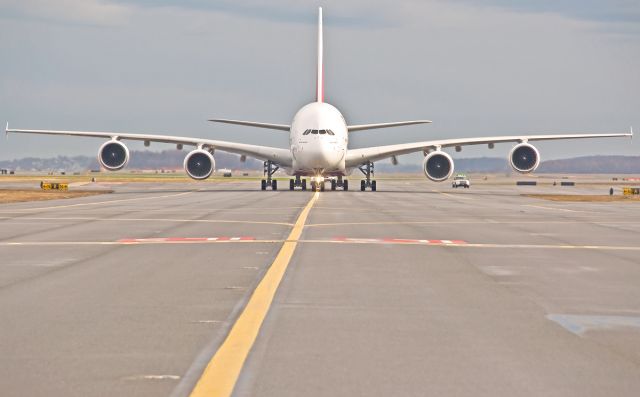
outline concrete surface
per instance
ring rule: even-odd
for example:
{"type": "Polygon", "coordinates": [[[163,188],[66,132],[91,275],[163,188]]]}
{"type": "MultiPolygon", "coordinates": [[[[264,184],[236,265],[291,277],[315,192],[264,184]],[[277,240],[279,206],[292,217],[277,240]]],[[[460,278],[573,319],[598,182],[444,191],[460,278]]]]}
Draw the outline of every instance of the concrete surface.
{"type": "MultiPolygon", "coordinates": [[[[350,396],[354,395],[549,396],[636,396],[640,390],[640,203],[560,203],[520,197],[519,193],[593,193],[595,188],[526,187],[479,185],[467,190],[451,190],[450,184],[383,180],[376,192],[324,192],[313,208],[294,257],[236,387],[236,396],[350,396]],[[465,241],[454,245],[406,244],[383,239],[465,241]]],[[[270,265],[301,210],[311,196],[311,192],[259,191],[255,181],[214,184],[114,184],[114,194],[58,201],[0,205],[0,388],[2,396],[133,396],[186,395],[266,268],[270,265]],[[122,244],[120,239],[219,237],[255,237],[252,243],[168,243],[164,239],[145,244],[122,244]]]]}

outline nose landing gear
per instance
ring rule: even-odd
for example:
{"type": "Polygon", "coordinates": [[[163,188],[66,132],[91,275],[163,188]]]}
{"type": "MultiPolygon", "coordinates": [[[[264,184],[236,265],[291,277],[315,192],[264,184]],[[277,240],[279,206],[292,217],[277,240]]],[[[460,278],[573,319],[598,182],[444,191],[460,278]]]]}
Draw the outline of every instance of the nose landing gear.
{"type": "Polygon", "coordinates": [[[301,190],[305,191],[307,190],[306,179],[301,179],[299,175],[296,175],[295,179],[290,179],[289,184],[289,190],[291,191],[295,190],[295,187],[301,187],[301,190]]]}

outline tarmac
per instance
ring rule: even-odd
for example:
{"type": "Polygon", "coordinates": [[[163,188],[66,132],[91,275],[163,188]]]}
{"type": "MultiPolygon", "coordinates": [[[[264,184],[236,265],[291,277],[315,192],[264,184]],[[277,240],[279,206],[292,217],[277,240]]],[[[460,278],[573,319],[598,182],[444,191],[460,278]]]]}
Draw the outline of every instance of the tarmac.
{"type": "Polygon", "coordinates": [[[234,396],[497,396],[638,396],[640,386],[640,202],[568,203],[522,197],[521,193],[607,193],[608,187],[476,185],[469,189],[452,189],[448,183],[436,184],[421,180],[378,180],[378,192],[324,191],[313,201],[313,192],[260,191],[257,182],[132,184],[109,184],[112,194],[63,200],[0,205],[0,388],[2,396],[189,396],[251,302],[253,293],[289,243],[292,253],[266,312],[233,385],[234,396]],[[299,238],[290,238],[306,206],[310,209],[299,238]]]}

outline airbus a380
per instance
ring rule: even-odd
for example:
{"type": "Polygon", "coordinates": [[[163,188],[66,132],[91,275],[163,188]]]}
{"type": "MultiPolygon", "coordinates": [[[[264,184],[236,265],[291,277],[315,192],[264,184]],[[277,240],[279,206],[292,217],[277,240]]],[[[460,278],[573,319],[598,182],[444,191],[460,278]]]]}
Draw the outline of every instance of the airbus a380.
{"type": "Polygon", "coordinates": [[[198,138],[149,134],[134,134],[114,132],[99,132],[10,129],[7,123],[6,133],[25,133],[108,138],[98,150],[98,160],[105,169],[113,171],[123,169],[129,160],[129,151],[123,142],[127,140],[144,141],[146,147],[152,142],[176,144],[179,150],[185,145],[196,147],[184,158],[184,169],[191,178],[201,180],[208,178],[215,169],[214,153],[215,149],[240,155],[242,161],[248,156],[264,161],[264,170],[266,178],[261,181],[261,189],[277,190],[277,181],[272,177],[278,169],[282,169],[290,176],[289,187],[293,191],[297,186],[306,191],[307,186],[305,177],[312,177],[310,188],[324,190],[326,181],[330,181],[332,190],[339,188],[349,190],[348,180],[344,178],[358,168],[365,176],[360,182],[360,190],[376,190],[376,181],[372,179],[374,162],[388,157],[396,164],[396,156],[420,151],[425,155],[422,166],[427,179],[438,182],[446,181],[452,174],[454,169],[453,159],[442,149],[454,147],[457,152],[465,145],[487,144],[492,149],[495,143],[510,142],[516,143],[509,153],[508,160],[515,171],[522,173],[532,172],[539,166],[540,153],[530,142],[547,140],[593,138],[632,137],[633,133],[598,134],[531,135],[447,139],[353,149],[348,148],[349,134],[355,131],[429,123],[429,120],[420,120],[358,125],[348,125],[341,113],[337,108],[324,101],[322,8],[319,8],[316,101],[304,106],[296,113],[290,125],[223,119],[214,119],[209,121],[285,131],[289,132],[289,149],[198,138]]]}

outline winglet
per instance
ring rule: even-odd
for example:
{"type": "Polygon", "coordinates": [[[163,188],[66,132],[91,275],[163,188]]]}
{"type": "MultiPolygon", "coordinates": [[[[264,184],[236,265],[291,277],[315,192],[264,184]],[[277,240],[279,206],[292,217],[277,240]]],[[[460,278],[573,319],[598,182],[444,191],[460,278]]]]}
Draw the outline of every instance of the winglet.
{"type": "Polygon", "coordinates": [[[5,131],[5,137],[7,137],[8,139],[9,127],[9,123],[7,120],[5,131]]]}

